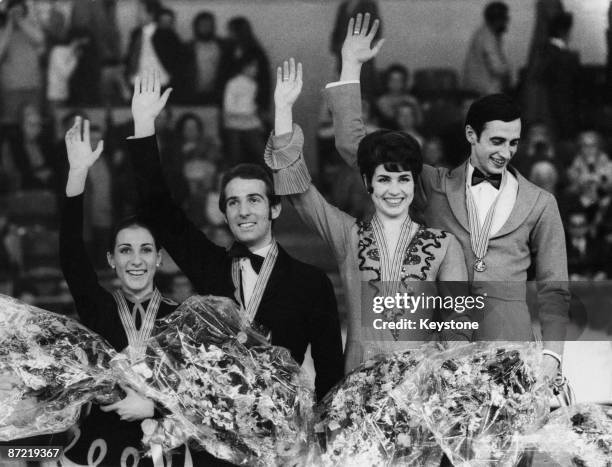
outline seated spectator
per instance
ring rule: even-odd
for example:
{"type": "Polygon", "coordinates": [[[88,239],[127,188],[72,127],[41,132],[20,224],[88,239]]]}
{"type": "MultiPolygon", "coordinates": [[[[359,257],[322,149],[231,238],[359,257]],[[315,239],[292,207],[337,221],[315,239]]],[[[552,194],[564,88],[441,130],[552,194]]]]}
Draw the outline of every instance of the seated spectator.
{"type": "Polygon", "coordinates": [[[145,0],[141,2],[142,10],[141,25],[132,31],[127,55],[126,72],[128,80],[133,83],[136,76],[146,70],[156,69],[160,71],[160,82],[162,86],[170,86],[180,81],[184,59],[184,47],[178,35],[174,29],[174,14],[171,10],[163,8],[157,0],[145,0]]]}
{"type": "Polygon", "coordinates": [[[424,139],[417,129],[418,124],[417,121],[417,117],[418,113],[417,108],[414,103],[410,103],[406,101],[399,104],[396,109],[396,123],[395,127],[399,130],[410,135],[418,142],[421,147],[423,146],[424,139]]]}
{"type": "Polygon", "coordinates": [[[578,208],[570,211],[567,220],[567,245],[568,269],[570,280],[602,280],[606,278],[605,270],[606,266],[606,259],[602,249],[602,244],[593,237],[590,233],[589,223],[586,214],[578,208]]]}
{"type": "Polygon", "coordinates": [[[265,147],[263,122],[260,116],[260,109],[258,105],[258,87],[257,82],[260,71],[257,58],[250,56],[245,56],[238,67],[236,75],[229,80],[225,89],[223,104],[223,115],[225,135],[225,150],[227,155],[226,166],[230,167],[243,162],[260,162],[265,147]]]}
{"type": "Polygon", "coordinates": [[[86,46],[90,39],[89,35],[86,31],[72,29],[68,35],[65,41],[52,47],[49,58],[47,72],[47,99],[53,110],[65,104],[70,97],[69,90],[70,79],[77,66],[86,46]]]}
{"type": "Polygon", "coordinates": [[[6,12],[0,19],[1,23],[0,36],[0,100],[2,104],[0,108],[0,122],[13,124],[17,123],[21,109],[28,105],[39,106],[42,102],[42,91],[43,81],[40,63],[41,55],[44,51],[44,33],[33,12],[29,10],[25,0],[7,0],[6,12]]]}
{"type": "Polygon", "coordinates": [[[549,128],[544,122],[535,122],[529,128],[525,139],[520,142],[518,150],[512,161],[512,165],[525,177],[530,178],[533,166],[539,162],[545,161],[553,166],[557,174],[557,186],[564,181],[565,168],[557,155],[557,150],[549,128]]]}
{"type": "Polygon", "coordinates": [[[215,17],[211,12],[203,11],[196,16],[192,24],[193,38],[187,47],[187,81],[193,90],[192,102],[196,104],[209,105],[220,105],[223,92],[224,80],[227,74],[226,68],[229,64],[228,45],[216,35],[215,17]]]}
{"type": "Polygon", "coordinates": [[[601,137],[596,131],[585,131],[580,134],[578,138],[578,153],[567,172],[569,185],[568,186],[568,191],[573,194],[580,196],[585,196],[589,192],[591,197],[598,198],[601,190],[609,191],[612,187],[612,162],[604,151],[601,137]]]}
{"type": "Polygon", "coordinates": [[[19,237],[16,226],[11,223],[7,211],[7,206],[3,202],[0,206],[0,282],[12,282],[17,278],[18,274],[22,269],[23,261],[23,254],[19,237]]]}
{"type": "Polygon", "coordinates": [[[531,182],[554,195],[556,196],[559,177],[556,167],[550,162],[546,160],[540,160],[533,165],[528,175],[528,178],[531,182]]]}
{"type": "Polygon", "coordinates": [[[178,150],[183,160],[186,161],[192,158],[199,158],[211,161],[217,161],[220,157],[218,144],[214,139],[206,135],[203,121],[197,114],[188,112],[183,114],[179,119],[176,125],[176,134],[178,138],[178,150]]]}
{"type": "Polygon", "coordinates": [[[208,195],[214,187],[216,178],[216,168],[214,164],[203,159],[192,158],[184,164],[184,177],[187,182],[188,190],[188,196],[183,204],[183,208],[191,222],[201,229],[207,224],[206,212],[208,195]]]}
{"type": "Polygon", "coordinates": [[[425,163],[434,167],[443,166],[445,159],[443,143],[440,137],[435,136],[426,139],[422,145],[422,154],[424,162],[425,163]]]}
{"type": "Polygon", "coordinates": [[[253,79],[256,81],[256,88],[255,99],[260,116],[267,120],[269,111],[271,99],[271,83],[270,64],[266,53],[259,41],[253,32],[250,22],[244,17],[232,17],[227,24],[229,45],[229,63],[224,83],[230,78],[243,72],[245,65],[249,61],[254,60],[256,64],[256,72],[253,79]]]}
{"type": "Polygon", "coordinates": [[[37,106],[26,106],[21,113],[21,124],[14,136],[9,139],[9,149],[13,164],[17,171],[16,175],[20,178],[19,187],[24,190],[37,189],[57,190],[56,166],[53,159],[52,147],[47,140],[48,136],[43,130],[42,118],[37,106]]]}
{"type": "Polygon", "coordinates": [[[395,128],[398,107],[400,104],[407,103],[413,104],[415,113],[416,125],[422,124],[422,112],[419,104],[416,98],[409,93],[408,83],[409,77],[408,69],[400,64],[393,64],[385,71],[384,76],[385,92],[376,100],[376,109],[379,116],[381,127],[386,128],[395,128]]]}

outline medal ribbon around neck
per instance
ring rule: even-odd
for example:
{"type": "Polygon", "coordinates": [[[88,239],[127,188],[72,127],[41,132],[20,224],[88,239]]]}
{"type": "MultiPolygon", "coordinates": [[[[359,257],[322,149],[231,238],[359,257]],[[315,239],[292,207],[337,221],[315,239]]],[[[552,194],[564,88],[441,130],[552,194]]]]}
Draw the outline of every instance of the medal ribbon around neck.
{"type": "Polygon", "coordinates": [[[242,303],[240,292],[242,286],[241,282],[240,265],[240,258],[233,258],[232,263],[232,278],[235,289],[235,296],[245,314],[249,324],[253,322],[264,292],[278,255],[278,245],[274,240],[272,245],[266,256],[261,269],[258,275],[253,292],[247,304],[242,303]]]}
{"type": "Polygon", "coordinates": [[[501,194],[507,183],[507,171],[504,171],[501,184],[494,201],[487,212],[482,226],[480,226],[480,221],[475,200],[470,187],[466,185],[466,195],[471,246],[473,252],[477,259],[473,268],[482,273],[485,269],[479,270],[477,265],[481,263],[482,267],[486,267],[482,261],[487,253],[493,220],[497,204],[501,194]]]}
{"type": "Polygon", "coordinates": [[[138,302],[134,304],[134,311],[130,312],[126,299],[122,292],[117,290],[113,293],[113,297],[117,303],[119,315],[127,336],[128,344],[131,349],[129,356],[131,361],[135,362],[144,356],[145,347],[144,343],[150,337],[162,298],[160,292],[155,288],[143,317],[139,308],[142,309],[142,305],[138,302]],[[136,330],[135,315],[140,312],[141,314],[141,322],[140,329],[136,330]]]}
{"type": "Polygon", "coordinates": [[[383,284],[383,294],[390,295],[396,291],[394,289],[401,280],[402,269],[406,251],[418,228],[418,224],[413,222],[408,216],[402,224],[400,233],[395,250],[392,255],[389,251],[382,223],[378,217],[374,216],[372,220],[372,227],[375,240],[378,246],[380,262],[381,280],[383,284]]]}

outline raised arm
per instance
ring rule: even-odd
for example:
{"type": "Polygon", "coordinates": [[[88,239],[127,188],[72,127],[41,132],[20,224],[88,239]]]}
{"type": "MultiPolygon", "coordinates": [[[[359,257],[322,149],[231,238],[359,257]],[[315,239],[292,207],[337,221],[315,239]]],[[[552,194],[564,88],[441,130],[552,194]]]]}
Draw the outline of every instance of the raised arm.
{"type": "Polygon", "coordinates": [[[163,176],[155,134],[155,119],[165,105],[170,94],[171,88],[161,94],[159,72],[150,72],[136,78],[134,94],[132,102],[132,112],[134,120],[134,137],[128,140],[128,148],[135,175],[139,210],[149,221],[159,237],[162,245],[183,272],[192,282],[199,294],[210,293],[219,289],[214,286],[224,279],[219,273],[218,266],[225,257],[225,250],[212,242],[193,224],[173,201],[163,176]]]}
{"type": "Polygon", "coordinates": [[[338,261],[343,259],[347,251],[349,231],[355,223],[355,219],[328,203],[312,184],[310,175],[302,155],[304,138],[301,128],[293,124],[292,107],[302,89],[302,67],[292,59],[277,69],[277,81],[274,95],[275,103],[275,132],[268,142],[264,158],[268,166],[272,169],[276,194],[287,195],[303,221],[320,235],[330,246],[338,261]]]}
{"type": "Polygon", "coordinates": [[[81,117],[77,117],[73,126],[67,133],[65,137],[69,166],[69,172],[66,187],[60,224],[59,243],[60,264],[65,278],[75,303],[77,313],[85,324],[96,331],[96,320],[104,318],[98,317],[97,308],[100,294],[107,294],[98,283],[98,279],[94,268],[88,257],[83,238],[83,195],[88,171],[99,157],[103,149],[103,144],[101,140],[96,149],[91,149],[88,120],[82,121],[81,117]]]}
{"type": "Polygon", "coordinates": [[[371,46],[381,23],[376,19],[370,27],[370,14],[358,14],[356,18],[350,18],[342,49],[342,63],[340,81],[329,84],[325,90],[325,96],[332,113],[337,150],[348,165],[355,168],[357,164],[356,156],[359,143],[366,134],[365,126],[362,117],[361,91],[359,82],[361,70],[364,63],[376,56],[384,42],[384,38],[377,42],[375,46],[371,46]]]}

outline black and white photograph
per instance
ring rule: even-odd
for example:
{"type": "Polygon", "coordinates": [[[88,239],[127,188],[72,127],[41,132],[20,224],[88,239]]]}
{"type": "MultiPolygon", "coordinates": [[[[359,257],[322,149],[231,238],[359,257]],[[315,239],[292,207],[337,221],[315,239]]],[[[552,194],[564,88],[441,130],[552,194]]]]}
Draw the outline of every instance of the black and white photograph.
{"type": "Polygon", "coordinates": [[[612,145],[612,0],[0,0],[0,467],[498,467],[612,467],[612,145]]]}

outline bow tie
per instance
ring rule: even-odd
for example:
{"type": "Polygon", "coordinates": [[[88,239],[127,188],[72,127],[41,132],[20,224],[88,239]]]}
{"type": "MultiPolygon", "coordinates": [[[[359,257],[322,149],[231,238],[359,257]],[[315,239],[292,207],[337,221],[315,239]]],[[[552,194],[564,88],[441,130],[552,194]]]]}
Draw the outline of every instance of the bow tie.
{"type": "Polygon", "coordinates": [[[259,274],[265,258],[259,255],[253,253],[242,243],[238,242],[234,242],[234,243],[228,252],[229,256],[233,258],[248,258],[254,271],[259,274]]]}
{"type": "Polygon", "coordinates": [[[488,176],[482,173],[478,168],[474,168],[471,181],[471,185],[475,186],[481,183],[481,182],[488,181],[495,189],[499,190],[501,183],[502,178],[502,174],[496,174],[488,176]]]}

